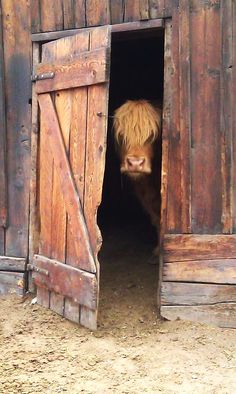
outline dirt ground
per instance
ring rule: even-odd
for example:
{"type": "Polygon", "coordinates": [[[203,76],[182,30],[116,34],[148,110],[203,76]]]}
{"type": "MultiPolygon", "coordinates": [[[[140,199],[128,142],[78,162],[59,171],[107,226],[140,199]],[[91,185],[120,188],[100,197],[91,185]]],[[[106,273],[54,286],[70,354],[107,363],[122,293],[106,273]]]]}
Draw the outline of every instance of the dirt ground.
{"type": "MultiPolygon", "coordinates": [[[[99,321],[99,327],[96,332],[92,332],[60,317],[53,312],[31,303],[32,297],[27,297],[23,300],[15,296],[0,296],[0,394],[59,393],[79,394],[140,393],[202,393],[227,394],[236,392],[236,330],[215,328],[204,325],[180,321],[170,322],[157,320],[155,307],[157,267],[144,263],[145,250],[139,253],[139,261],[135,251],[131,252],[129,258],[130,263],[128,267],[122,258],[121,250],[118,247],[116,255],[110,250],[117,264],[103,263],[101,276],[102,282],[99,321]]],[[[109,241],[106,252],[109,256],[109,241]]]]}

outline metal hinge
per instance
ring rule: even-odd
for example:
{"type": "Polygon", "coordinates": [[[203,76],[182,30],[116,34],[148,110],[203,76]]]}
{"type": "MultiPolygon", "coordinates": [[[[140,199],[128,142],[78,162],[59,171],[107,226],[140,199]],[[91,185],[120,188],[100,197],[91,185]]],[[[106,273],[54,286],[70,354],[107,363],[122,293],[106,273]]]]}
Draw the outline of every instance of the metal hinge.
{"type": "Polygon", "coordinates": [[[46,73],[38,74],[33,74],[31,77],[31,81],[34,82],[47,79],[53,79],[55,75],[55,73],[53,72],[44,72],[46,73]]]}
{"type": "Polygon", "coordinates": [[[27,271],[32,271],[36,272],[40,274],[42,274],[46,276],[49,276],[49,271],[38,267],[34,265],[30,264],[28,264],[27,267],[27,271]]]}

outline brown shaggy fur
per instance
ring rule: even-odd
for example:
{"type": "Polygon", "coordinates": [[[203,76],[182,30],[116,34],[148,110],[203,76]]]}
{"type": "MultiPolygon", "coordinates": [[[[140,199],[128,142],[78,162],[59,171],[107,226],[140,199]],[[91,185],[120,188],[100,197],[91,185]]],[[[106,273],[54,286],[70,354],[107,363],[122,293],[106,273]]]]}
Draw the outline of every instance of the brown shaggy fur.
{"type": "Polygon", "coordinates": [[[161,128],[161,113],[160,109],[156,108],[147,101],[145,100],[131,101],[129,100],[115,111],[114,123],[115,137],[116,141],[119,145],[124,144],[128,150],[131,146],[142,146],[147,142],[151,143],[159,137],[161,128]]]}

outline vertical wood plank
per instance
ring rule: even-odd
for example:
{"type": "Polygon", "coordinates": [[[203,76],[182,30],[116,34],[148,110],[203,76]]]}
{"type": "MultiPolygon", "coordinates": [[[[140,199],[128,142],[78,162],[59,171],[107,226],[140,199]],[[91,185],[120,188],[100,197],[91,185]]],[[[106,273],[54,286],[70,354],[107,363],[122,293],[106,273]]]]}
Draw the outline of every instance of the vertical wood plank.
{"type": "Polygon", "coordinates": [[[74,10],[75,24],[75,28],[78,28],[86,26],[86,10],[85,6],[86,0],[74,0],[74,10]]]}
{"type": "MultiPolygon", "coordinates": [[[[39,173],[38,162],[39,147],[38,144],[39,140],[38,136],[39,130],[39,116],[37,96],[35,89],[35,85],[33,83],[32,90],[32,122],[31,145],[31,166],[30,189],[30,208],[29,231],[29,260],[32,265],[33,261],[33,254],[38,253],[39,241],[39,216],[37,198],[37,181],[39,173]]],[[[33,74],[36,71],[36,67],[40,60],[39,47],[39,43],[33,43],[33,54],[32,58],[33,60],[33,74]]],[[[34,292],[35,290],[34,286],[32,282],[32,276],[29,271],[28,280],[28,285],[29,291],[34,292]]]]}
{"type": "MultiPolygon", "coordinates": [[[[60,191],[60,182],[58,169],[54,164],[53,173],[52,198],[52,229],[53,229],[51,237],[51,257],[62,262],[66,262],[66,243],[67,221],[67,215],[63,197],[60,191]]],[[[68,153],[71,126],[72,104],[72,95],[71,91],[63,91],[63,90],[54,94],[54,103],[58,118],[66,150],[68,153]]],[[[60,60],[65,60],[70,57],[73,52],[73,49],[70,44],[73,40],[62,39],[57,42],[59,43],[52,43],[52,45],[46,45],[42,53],[42,61],[46,63],[50,61],[52,62],[60,60]]],[[[56,312],[62,315],[64,314],[64,297],[58,294],[51,292],[50,299],[50,308],[56,312]]]]}
{"type": "MultiPolygon", "coordinates": [[[[107,116],[100,117],[96,114],[100,112],[106,114],[108,113],[108,82],[102,85],[95,85],[88,87],[88,107],[87,132],[86,169],[85,167],[86,177],[84,201],[84,210],[93,250],[95,255],[98,253],[98,244],[100,241],[100,236],[96,222],[97,209],[101,201],[102,191],[102,187],[105,164],[106,137],[107,121],[107,116]],[[94,163],[99,163],[99,166],[95,166],[94,163]]],[[[107,32],[108,27],[103,27],[105,28],[96,29],[91,32],[90,45],[91,50],[103,47],[110,47],[110,36],[107,32]]]]}
{"type": "Polygon", "coordinates": [[[181,184],[181,174],[182,170],[181,163],[181,152],[180,129],[180,120],[179,107],[180,103],[179,86],[179,14],[176,10],[173,15],[172,24],[172,40],[171,44],[172,62],[172,72],[171,85],[172,89],[171,100],[171,133],[169,133],[169,155],[168,174],[167,221],[167,233],[181,233],[182,229],[182,207],[181,184]]]}
{"type": "Polygon", "coordinates": [[[40,16],[41,18],[40,11],[40,0],[32,0],[30,1],[31,17],[31,31],[32,33],[36,33],[41,31],[41,23],[40,16]]]}
{"type": "MultiPolygon", "coordinates": [[[[109,82],[102,85],[96,85],[88,87],[88,99],[87,138],[86,161],[85,171],[86,177],[85,181],[84,210],[85,216],[95,260],[97,264],[97,278],[99,287],[99,276],[100,271],[97,256],[99,250],[101,246],[101,234],[97,224],[97,209],[101,202],[102,194],[103,179],[105,167],[106,141],[107,123],[107,117],[98,117],[96,113],[100,112],[107,114],[108,108],[109,82]],[[95,162],[100,164],[95,166],[95,162]]],[[[91,50],[105,46],[110,48],[110,27],[103,27],[105,28],[95,29],[91,32],[90,45],[91,50]]],[[[88,326],[96,326],[97,316],[97,311],[88,311],[86,307],[81,306],[80,314],[81,324],[88,326]]],[[[98,300],[99,298],[99,288],[98,289],[98,300]]]]}
{"type": "Polygon", "coordinates": [[[110,4],[109,0],[87,0],[86,3],[86,14],[87,26],[98,26],[103,25],[110,24],[110,4]]]}
{"type": "Polygon", "coordinates": [[[63,11],[62,0],[55,0],[51,1],[45,0],[41,0],[40,4],[41,6],[41,30],[44,32],[49,31],[62,30],[63,28],[63,11]]]}
{"type": "Polygon", "coordinates": [[[8,182],[8,221],[9,225],[6,231],[6,254],[9,256],[16,256],[23,257],[28,255],[28,232],[29,210],[29,187],[30,165],[30,141],[31,119],[31,108],[29,102],[31,95],[31,65],[30,13],[29,2],[22,0],[16,2],[11,0],[2,0],[3,21],[4,57],[5,79],[5,88],[7,100],[7,164],[8,172],[7,176],[8,182]]]}
{"type": "Polygon", "coordinates": [[[180,13],[179,24],[179,57],[180,61],[179,72],[180,115],[180,131],[181,153],[181,189],[182,211],[182,215],[181,219],[182,225],[182,233],[191,233],[191,172],[190,163],[191,141],[191,109],[190,86],[190,37],[189,14],[189,0],[181,0],[179,12],[180,13]]]}
{"type": "MultiPolygon", "coordinates": [[[[85,160],[86,140],[87,118],[88,91],[87,87],[81,87],[83,88],[74,89],[72,99],[71,128],[69,154],[71,167],[81,202],[82,207],[84,207],[85,172],[85,160]]],[[[67,252],[66,259],[67,263],[75,267],[78,267],[78,261],[75,259],[76,253],[73,234],[73,230],[68,222],[67,235],[67,252]]],[[[79,46],[81,52],[89,49],[90,36],[88,32],[80,33],[79,46]]]]}
{"type": "MultiPolygon", "coordinates": [[[[82,205],[83,206],[85,179],[85,160],[86,138],[87,116],[87,101],[88,91],[87,87],[73,89],[72,96],[71,118],[69,151],[70,162],[72,171],[82,205]]],[[[66,253],[66,263],[77,268],[79,263],[75,256],[77,255],[73,233],[70,223],[68,222],[67,227],[66,242],[67,246],[66,253]]],[[[80,318],[80,306],[67,298],[65,300],[65,307],[64,316],[75,322],[79,322],[80,318]]],[[[90,37],[88,32],[82,32],[79,37],[79,50],[82,52],[89,49],[89,45],[90,37]]]]}
{"type": "Polygon", "coordinates": [[[171,45],[172,39],[172,23],[171,20],[165,21],[165,30],[164,53],[164,89],[163,112],[162,140],[162,144],[161,183],[161,203],[160,238],[160,250],[161,250],[159,262],[159,273],[158,277],[157,294],[157,303],[159,310],[160,314],[161,298],[161,290],[163,271],[163,248],[164,234],[166,233],[167,221],[167,208],[168,186],[168,174],[169,152],[169,135],[171,131],[170,127],[171,123],[171,89],[172,85],[171,81],[173,68],[172,61],[171,45]]]}
{"type": "Polygon", "coordinates": [[[6,117],[5,108],[4,71],[4,62],[3,39],[3,35],[2,37],[3,32],[2,27],[3,29],[2,16],[2,8],[0,2],[0,117],[1,121],[0,126],[0,254],[4,255],[5,251],[4,232],[4,227],[6,226],[7,212],[7,191],[6,168],[6,117]]]}
{"type": "Polygon", "coordinates": [[[172,39],[172,22],[169,20],[165,22],[165,31],[164,54],[164,89],[163,112],[162,139],[162,159],[161,182],[161,214],[160,237],[160,242],[162,246],[164,234],[167,232],[167,224],[168,186],[169,178],[168,174],[169,152],[169,141],[171,130],[171,108],[172,96],[171,98],[172,90],[172,84],[173,68],[171,47],[172,39]]]}
{"type": "Polygon", "coordinates": [[[139,0],[140,16],[140,20],[148,20],[149,18],[149,0],[139,0]]]}
{"type": "Polygon", "coordinates": [[[233,140],[233,153],[232,176],[232,200],[233,207],[232,211],[233,217],[233,233],[236,233],[236,110],[235,112],[236,104],[236,49],[235,51],[236,45],[236,6],[235,1],[232,1],[232,19],[231,19],[233,34],[232,44],[233,50],[233,61],[232,68],[233,74],[232,78],[233,82],[232,86],[233,90],[232,104],[233,112],[232,124],[233,124],[232,130],[233,140]]]}
{"type": "MultiPolygon", "coordinates": [[[[39,249],[39,253],[46,256],[51,257],[51,252],[52,222],[52,202],[53,180],[53,159],[49,148],[45,130],[44,131],[45,123],[44,125],[42,114],[40,114],[41,119],[40,124],[40,157],[39,161],[40,165],[39,196],[40,206],[39,205],[40,217],[40,228],[39,249]]],[[[37,301],[39,304],[49,308],[50,304],[50,293],[48,290],[37,287],[37,301]]]]}
{"type": "Polygon", "coordinates": [[[74,4],[74,0],[63,0],[62,4],[63,6],[63,23],[64,29],[70,29],[75,27],[75,23],[74,4]]]}
{"type": "Polygon", "coordinates": [[[222,42],[221,61],[221,110],[221,157],[222,161],[221,165],[222,181],[222,217],[223,233],[232,233],[233,229],[233,211],[232,213],[233,205],[233,187],[231,173],[232,173],[233,159],[233,111],[233,66],[233,5],[233,1],[222,3],[221,10],[221,38],[222,42]]]}
{"type": "Polygon", "coordinates": [[[160,1],[153,0],[149,0],[150,16],[151,20],[152,19],[160,18],[164,16],[165,8],[165,0],[158,0],[160,1]]]}
{"type": "Polygon", "coordinates": [[[140,13],[139,0],[124,0],[124,21],[127,22],[137,21],[140,20],[140,13]]]}
{"type": "Polygon", "coordinates": [[[174,12],[178,11],[179,3],[180,5],[182,0],[164,0],[165,3],[164,8],[164,17],[167,18],[172,16],[174,12]]]}
{"type": "MultiPolygon", "coordinates": [[[[2,33],[3,33],[2,28],[2,14],[1,3],[0,5],[0,120],[1,118],[0,125],[0,227],[6,227],[7,217],[7,189],[6,170],[7,172],[6,163],[6,124],[5,101],[4,66],[3,36],[2,33]]],[[[2,228],[0,231],[0,238],[4,235],[2,228]]]]}
{"type": "Polygon", "coordinates": [[[192,39],[192,57],[191,61],[192,67],[191,79],[192,89],[192,133],[192,229],[194,233],[217,233],[221,232],[221,212],[222,202],[221,173],[220,164],[221,160],[220,143],[220,105],[219,101],[220,79],[219,71],[220,63],[220,24],[219,3],[209,4],[204,3],[204,7],[196,1],[192,1],[191,29],[192,39]],[[198,44],[202,41],[202,45],[198,44]]]}
{"type": "Polygon", "coordinates": [[[114,1],[110,0],[110,4],[111,20],[111,24],[118,24],[123,22],[124,16],[124,0],[116,0],[114,1]]]}

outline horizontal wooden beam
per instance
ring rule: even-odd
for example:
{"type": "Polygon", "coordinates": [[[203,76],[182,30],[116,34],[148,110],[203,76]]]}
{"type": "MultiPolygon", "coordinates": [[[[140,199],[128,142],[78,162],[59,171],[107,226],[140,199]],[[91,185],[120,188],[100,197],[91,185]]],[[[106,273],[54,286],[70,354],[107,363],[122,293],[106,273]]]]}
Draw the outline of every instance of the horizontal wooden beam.
{"type": "Polygon", "coordinates": [[[163,269],[163,280],[166,281],[194,282],[212,283],[225,284],[236,284],[236,259],[221,259],[217,260],[200,260],[177,262],[164,262],[163,269]]]}
{"type": "MultiPolygon", "coordinates": [[[[164,28],[164,19],[154,19],[152,20],[144,21],[130,22],[118,24],[111,25],[111,30],[113,34],[125,32],[137,31],[155,29],[160,28],[164,28]]],[[[35,33],[31,35],[32,42],[45,42],[54,40],[69,36],[74,35],[81,31],[81,29],[69,29],[71,30],[56,31],[41,33],[35,33]]],[[[84,27],[82,31],[91,30],[91,28],[84,29],[84,27]]]]}
{"type": "Polygon", "coordinates": [[[81,305],[87,306],[89,309],[95,310],[97,306],[97,282],[96,275],[78,269],[62,263],[56,260],[50,259],[40,255],[35,255],[33,259],[33,279],[36,285],[36,286],[45,288],[59,294],[70,298],[81,305]]]}
{"type": "Polygon", "coordinates": [[[218,303],[220,304],[212,305],[186,306],[161,306],[161,311],[160,309],[161,316],[169,320],[174,320],[178,319],[204,323],[224,328],[236,328],[236,303],[218,303]]]}
{"type": "Polygon", "coordinates": [[[39,79],[36,83],[36,91],[38,94],[52,91],[92,85],[105,82],[108,80],[109,76],[110,52],[108,48],[95,49],[97,50],[83,52],[72,62],[65,62],[63,63],[59,62],[52,64],[48,64],[40,63],[37,68],[37,76],[39,79]],[[48,75],[52,75],[53,76],[45,79],[43,78],[48,75]]]}
{"type": "Polygon", "coordinates": [[[169,234],[164,236],[163,249],[163,256],[164,262],[169,262],[197,260],[224,259],[232,259],[236,258],[236,235],[191,235],[169,234]]]}
{"type": "Polygon", "coordinates": [[[25,275],[24,273],[14,272],[10,272],[0,271],[0,295],[13,294],[15,294],[23,296],[25,291],[25,275]]]}
{"type": "Polygon", "coordinates": [[[177,306],[186,305],[190,306],[199,305],[213,305],[219,303],[225,303],[236,302],[236,286],[229,285],[207,284],[194,283],[168,282],[163,282],[161,289],[161,302],[162,306],[166,305],[173,306],[177,306]]]}
{"type": "Polygon", "coordinates": [[[24,272],[26,268],[26,258],[9,257],[5,256],[0,256],[0,271],[9,271],[24,272]]]}
{"type": "Polygon", "coordinates": [[[111,26],[111,30],[113,34],[127,32],[132,32],[144,30],[157,29],[164,28],[164,20],[162,19],[153,19],[155,20],[140,21],[130,22],[118,24],[115,24],[111,26]]]}

